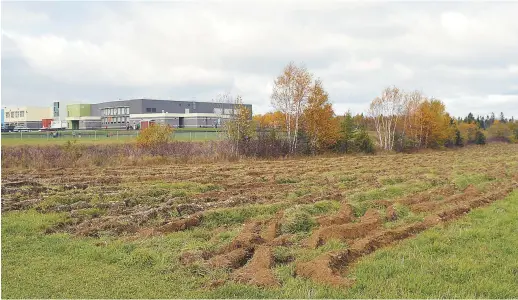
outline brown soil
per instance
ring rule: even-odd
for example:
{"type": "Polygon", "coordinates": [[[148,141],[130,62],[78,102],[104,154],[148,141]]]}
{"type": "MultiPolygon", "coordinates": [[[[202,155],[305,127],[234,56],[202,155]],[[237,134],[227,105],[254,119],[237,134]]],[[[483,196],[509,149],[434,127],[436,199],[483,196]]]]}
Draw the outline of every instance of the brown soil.
{"type": "Polygon", "coordinates": [[[157,228],[157,231],[163,233],[167,233],[185,230],[189,228],[194,227],[199,225],[202,219],[202,215],[201,214],[197,214],[192,216],[185,219],[176,220],[168,223],[157,228]]]}
{"type": "Polygon", "coordinates": [[[240,248],[231,251],[227,253],[214,256],[208,260],[208,264],[212,267],[219,268],[228,268],[235,269],[240,267],[244,265],[248,260],[251,256],[253,252],[253,248],[240,248]]]}
{"type": "Polygon", "coordinates": [[[328,284],[335,286],[349,286],[352,282],[342,277],[338,271],[332,267],[331,261],[332,255],[328,254],[324,254],[316,259],[306,262],[297,263],[295,269],[295,276],[299,276],[311,279],[317,283],[328,284]]]}
{"type": "Polygon", "coordinates": [[[332,239],[346,240],[353,239],[365,236],[371,231],[381,226],[382,220],[377,210],[369,209],[360,219],[359,223],[346,224],[340,225],[333,225],[322,227],[314,232],[307,242],[307,245],[312,248],[315,248],[322,245],[332,239]]]}
{"type": "Polygon", "coordinates": [[[393,206],[388,206],[386,210],[385,217],[387,221],[393,221],[397,220],[398,216],[397,212],[393,206]]]}
{"type": "MultiPolygon", "coordinates": [[[[335,251],[324,254],[309,262],[300,262],[296,264],[296,274],[313,280],[317,282],[335,285],[342,285],[349,282],[339,275],[346,267],[359,258],[380,248],[391,244],[395,242],[412,236],[441,222],[445,222],[459,217],[474,208],[487,204],[504,197],[516,187],[512,185],[504,188],[497,192],[476,198],[469,199],[460,205],[441,210],[435,214],[427,216],[424,221],[411,224],[392,229],[374,230],[364,237],[354,240],[350,248],[344,251],[335,251]]],[[[466,191],[472,194],[472,188],[466,191]]]]}
{"type": "MultiPolygon", "coordinates": [[[[61,232],[98,237],[104,235],[118,236],[124,240],[136,239],[188,229],[201,225],[201,218],[208,211],[225,207],[242,207],[246,205],[312,203],[327,199],[344,202],[355,194],[380,188],[379,177],[396,175],[408,184],[433,181],[434,187],[424,191],[405,195],[396,199],[365,200],[368,206],[386,210],[381,216],[372,210],[358,220],[353,216],[351,207],[345,203],[337,213],[315,218],[319,226],[312,231],[312,247],[316,247],[332,238],[338,238],[350,245],[348,250],[329,252],[310,262],[295,261],[297,276],[310,277],[317,281],[347,286],[350,282],[340,276],[361,256],[399,240],[407,238],[433,225],[455,219],[476,207],[483,206],[503,197],[518,184],[518,171],[510,167],[509,162],[518,160],[518,145],[486,145],[486,147],[467,147],[457,151],[423,153],[411,155],[391,155],[389,160],[384,156],[344,156],[264,161],[260,160],[203,164],[174,164],[137,166],[125,166],[108,170],[95,167],[36,170],[2,168],[2,211],[36,209],[39,213],[60,212],[68,216],[67,221],[44,230],[49,234],[61,232]],[[485,186],[485,192],[469,187],[461,194],[452,182],[458,172],[469,174],[484,174],[497,179],[485,186]],[[392,221],[400,218],[393,207],[395,203],[407,206],[413,211],[425,216],[425,221],[412,224],[392,223],[397,228],[387,229],[381,226],[381,221],[392,221]],[[151,194],[147,185],[158,181],[169,183],[193,183],[184,196],[151,194]],[[201,192],[195,187],[201,184],[215,184],[218,190],[201,192]],[[304,196],[287,199],[287,195],[305,192],[304,196]],[[295,183],[279,183],[278,179],[292,179],[295,183]]],[[[186,264],[200,261],[229,269],[227,275],[244,273],[235,279],[253,284],[252,269],[271,270],[267,268],[258,268],[253,260],[265,261],[260,254],[279,246],[303,247],[307,241],[299,241],[297,235],[279,235],[283,219],[280,214],[267,221],[255,222],[247,219],[241,233],[229,243],[211,252],[189,251],[178,258],[186,264]]],[[[233,229],[233,225],[212,230],[207,242],[212,245],[219,243],[219,231],[233,229]]],[[[294,257],[279,256],[279,263],[289,263],[294,257]]]]}
{"type": "Polygon", "coordinates": [[[277,236],[280,230],[281,221],[283,214],[282,212],[279,212],[267,225],[264,231],[262,236],[263,238],[266,242],[270,242],[274,240],[277,236]]]}
{"type": "Polygon", "coordinates": [[[74,228],[77,235],[84,236],[91,236],[95,237],[99,235],[100,232],[108,231],[113,232],[118,235],[135,233],[138,231],[138,227],[134,224],[130,223],[126,217],[106,217],[108,218],[96,219],[88,220],[78,225],[74,228]]]}
{"type": "Polygon", "coordinates": [[[321,227],[322,226],[339,225],[348,223],[352,221],[353,221],[354,217],[353,209],[351,205],[346,203],[344,204],[343,204],[341,208],[337,214],[330,216],[322,216],[317,218],[317,221],[321,227]]]}
{"type": "Polygon", "coordinates": [[[238,282],[265,287],[279,286],[279,282],[275,277],[271,269],[273,265],[273,260],[272,253],[271,249],[267,246],[260,245],[255,248],[254,254],[251,260],[243,267],[237,270],[232,274],[233,279],[238,282]]]}
{"type": "Polygon", "coordinates": [[[233,239],[231,243],[224,247],[219,250],[218,253],[225,253],[236,249],[245,248],[254,248],[255,245],[259,245],[264,243],[265,241],[260,235],[263,223],[264,222],[255,221],[246,224],[240,234],[233,239]]]}
{"type": "Polygon", "coordinates": [[[410,206],[412,211],[417,212],[423,212],[430,211],[442,206],[449,204],[461,203],[467,199],[474,197],[481,193],[474,187],[471,185],[465,189],[463,193],[451,196],[446,199],[442,201],[433,201],[418,203],[410,206]]]}
{"type": "Polygon", "coordinates": [[[292,237],[293,239],[293,235],[289,234],[284,234],[282,235],[277,237],[269,243],[269,245],[274,246],[289,246],[293,244],[292,237]]]}

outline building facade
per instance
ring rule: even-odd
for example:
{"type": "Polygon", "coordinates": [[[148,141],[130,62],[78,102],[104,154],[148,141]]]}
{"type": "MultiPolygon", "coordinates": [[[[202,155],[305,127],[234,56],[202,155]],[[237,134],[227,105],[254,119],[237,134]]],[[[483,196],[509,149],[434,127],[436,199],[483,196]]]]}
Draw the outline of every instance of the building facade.
{"type": "Polygon", "coordinates": [[[77,130],[100,129],[101,127],[100,121],[100,117],[92,115],[92,104],[72,104],[67,106],[67,129],[77,130]]]}
{"type": "Polygon", "coordinates": [[[56,101],[57,102],[53,102],[52,111],[53,115],[52,116],[52,121],[51,128],[56,129],[65,129],[68,127],[67,116],[67,105],[64,103],[56,101]]]}
{"type": "Polygon", "coordinates": [[[32,129],[40,129],[42,126],[42,120],[45,119],[51,118],[52,114],[51,108],[47,107],[25,106],[9,106],[4,108],[4,121],[6,125],[22,127],[32,129]]]}
{"type": "MultiPolygon", "coordinates": [[[[101,128],[125,128],[128,126],[133,126],[144,120],[153,120],[157,123],[162,123],[181,128],[212,127],[217,127],[222,125],[235,111],[235,104],[206,102],[144,99],[133,99],[131,100],[122,100],[105,102],[96,104],[92,104],[90,109],[91,117],[99,118],[101,128]]],[[[253,106],[244,104],[251,111],[253,106]]]]}

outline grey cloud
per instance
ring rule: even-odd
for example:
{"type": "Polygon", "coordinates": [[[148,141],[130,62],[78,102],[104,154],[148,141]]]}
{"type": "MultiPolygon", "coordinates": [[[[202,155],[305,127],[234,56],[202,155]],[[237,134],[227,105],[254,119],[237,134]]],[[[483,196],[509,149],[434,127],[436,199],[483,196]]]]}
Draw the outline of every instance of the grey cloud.
{"type": "Polygon", "coordinates": [[[322,79],[338,114],[349,108],[355,112],[365,112],[370,101],[386,86],[397,85],[409,90],[420,89],[427,95],[443,99],[452,113],[460,115],[472,109],[480,111],[504,109],[518,117],[517,89],[518,75],[507,70],[510,65],[518,65],[518,20],[513,14],[518,8],[517,3],[468,3],[464,2],[434,3],[364,3],[333,1],[301,1],[297,5],[284,1],[242,2],[234,1],[200,2],[15,2],[2,3],[2,100],[7,103],[17,101],[27,103],[51,101],[55,98],[91,100],[95,102],[114,98],[151,97],[211,99],[223,91],[241,92],[246,101],[253,103],[255,113],[270,110],[268,87],[289,61],[303,62],[314,75],[322,79]],[[470,30],[461,34],[456,33],[456,19],[450,20],[446,29],[441,26],[441,15],[447,12],[461,13],[466,17],[470,30]],[[5,17],[8,13],[33,16],[30,26],[5,17]],[[38,37],[57,37],[62,45],[55,45],[38,37]],[[45,61],[56,61],[49,65],[45,61]]]}

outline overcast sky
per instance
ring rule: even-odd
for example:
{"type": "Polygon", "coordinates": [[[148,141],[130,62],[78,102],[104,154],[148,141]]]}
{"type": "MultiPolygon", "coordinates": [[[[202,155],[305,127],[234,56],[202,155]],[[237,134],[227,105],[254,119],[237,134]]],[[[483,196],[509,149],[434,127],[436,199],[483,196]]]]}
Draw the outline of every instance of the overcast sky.
{"type": "Polygon", "coordinates": [[[385,87],[393,85],[410,90],[417,89],[442,100],[453,115],[484,114],[504,112],[518,118],[518,3],[470,2],[401,2],[289,1],[183,1],[148,3],[142,2],[2,2],[1,87],[2,105],[22,104],[48,106],[54,101],[94,103],[111,100],[143,97],[165,99],[209,101],[226,91],[242,95],[245,102],[253,104],[254,114],[271,111],[270,96],[274,79],[288,62],[304,63],[315,76],[322,80],[338,115],[350,109],[354,112],[365,112],[370,102],[385,87]]]}

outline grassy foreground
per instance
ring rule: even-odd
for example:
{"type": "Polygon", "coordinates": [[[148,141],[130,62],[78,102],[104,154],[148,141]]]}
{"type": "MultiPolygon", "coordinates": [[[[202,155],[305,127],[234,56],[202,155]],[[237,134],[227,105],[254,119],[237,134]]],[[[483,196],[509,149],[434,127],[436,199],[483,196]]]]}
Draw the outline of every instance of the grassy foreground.
{"type": "Polygon", "coordinates": [[[65,234],[42,235],[46,227],[61,221],[67,216],[56,213],[41,214],[33,210],[2,214],[2,298],[236,298],[318,298],[322,297],[331,298],[349,297],[354,298],[512,298],[518,297],[518,202],[518,191],[514,191],[510,196],[485,208],[474,210],[465,217],[455,222],[428,230],[413,239],[406,240],[393,247],[379,250],[359,261],[348,276],[357,280],[351,289],[339,289],[317,284],[310,281],[289,276],[292,266],[277,267],[275,273],[283,282],[283,288],[263,289],[230,282],[213,289],[205,287],[208,282],[219,277],[221,272],[207,269],[200,265],[184,267],[178,263],[178,256],[181,251],[203,247],[215,247],[229,241],[239,230],[221,232],[209,245],[206,237],[212,233],[203,227],[158,237],[144,239],[104,238],[100,239],[78,238],[65,234]]]}

